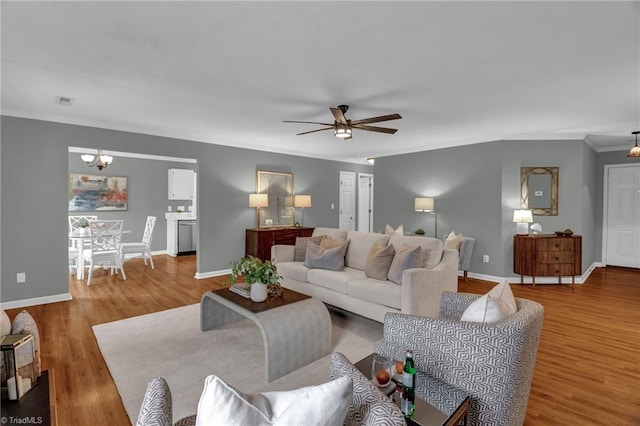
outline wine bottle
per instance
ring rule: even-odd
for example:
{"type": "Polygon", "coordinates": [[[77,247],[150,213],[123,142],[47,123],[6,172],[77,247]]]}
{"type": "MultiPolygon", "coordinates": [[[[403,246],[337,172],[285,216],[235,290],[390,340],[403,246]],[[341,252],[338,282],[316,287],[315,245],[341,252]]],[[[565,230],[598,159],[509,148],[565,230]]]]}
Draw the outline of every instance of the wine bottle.
{"type": "Polygon", "coordinates": [[[403,372],[402,383],[402,405],[401,409],[406,418],[410,418],[413,416],[415,409],[415,384],[416,370],[413,357],[413,350],[407,350],[403,372]]]}

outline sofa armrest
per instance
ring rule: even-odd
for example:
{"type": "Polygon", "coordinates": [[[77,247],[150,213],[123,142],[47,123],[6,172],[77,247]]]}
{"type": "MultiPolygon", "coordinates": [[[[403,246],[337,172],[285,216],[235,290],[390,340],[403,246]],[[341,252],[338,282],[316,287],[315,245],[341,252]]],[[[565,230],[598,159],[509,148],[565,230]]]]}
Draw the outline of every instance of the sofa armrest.
{"type": "Polygon", "coordinates": [[[282,262],[286,262],[293,261],[294,259],[295,246],[291,245],[273,245],[271,248],[271,261],[275,264],[282,262]]]}
{"type": "Polygon", "coordinates": [[[441,294],[445,291],[456,292],[458,285],[457,272],[458,258],[458,254],[457,250],[450,250],[444,250],[443,256],[440,263],[433,268],[429,269],[425,268],[416,268],[405,270],[402,277],[401,300],[401,312],[403,313],[422,316],[439,317],[441,294]]]}

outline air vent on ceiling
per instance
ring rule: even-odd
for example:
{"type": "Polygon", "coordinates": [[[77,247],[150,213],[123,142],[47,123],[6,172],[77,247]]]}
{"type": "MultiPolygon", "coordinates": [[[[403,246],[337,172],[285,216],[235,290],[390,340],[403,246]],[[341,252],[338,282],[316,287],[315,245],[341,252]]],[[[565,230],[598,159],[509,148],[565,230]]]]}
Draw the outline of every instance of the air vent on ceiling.
{"type": "Polygon", "coordinates": [[[69,97],[61,96],[57,96],[56,99],[56,103],[65,106],[71,106],[73,103],[73,98],[69,97]]]}

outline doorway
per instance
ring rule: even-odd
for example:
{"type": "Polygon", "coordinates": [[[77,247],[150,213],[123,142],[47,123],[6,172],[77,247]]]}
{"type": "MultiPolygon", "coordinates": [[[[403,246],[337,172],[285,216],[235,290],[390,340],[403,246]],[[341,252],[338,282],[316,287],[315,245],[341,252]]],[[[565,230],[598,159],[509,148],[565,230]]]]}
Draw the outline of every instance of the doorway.
{"type": "Polygon", "coordinates": [[[605,265],[640,268],[640,164],[625,164],[623,165],[606,165],[604,170],[603,199],[603,249],[602,258],[605,265]]]}
{"type": "Polygon", "coordinates": [[[356,176],[355,172],[350,172],[340,171],[340,184],[339,207],[339,229],[347,230],[348,231],[356,229],[355,215],[356,193],[355,182],[356,176]]]}
{"type": "Polygon", "coordinates": [[[358,231],[367,232],[373,232],[373,186],[374,178],[372,174],[364,173],[358,173],[358,231]]]}

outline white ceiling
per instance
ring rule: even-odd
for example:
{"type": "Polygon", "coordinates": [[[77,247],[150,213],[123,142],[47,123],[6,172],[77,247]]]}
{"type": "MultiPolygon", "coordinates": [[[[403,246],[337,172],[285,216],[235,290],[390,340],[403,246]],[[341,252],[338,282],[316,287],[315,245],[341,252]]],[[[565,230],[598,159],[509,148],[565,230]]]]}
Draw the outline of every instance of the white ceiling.
{"type": "Polygon", "coordinates": [[[370,156],[376,157],[502,139],[584,139],[598,151],[630,148],[632,131],[640,129],[640,1],[630,2],[131,2],[2,2],[2,114],[93,126],[323,158],[359,162],[370,156]],[[347,117],[355,119],[398,112],[404,119],[378,124],[400,129],[394,136],[355,130],[351,141],[338,140],[329,130],[298,137],[294,134],[317,128],[312,125],[282,123],[286,120],[333,122],[328,108],[343,103],[351,105],[347,117]],[[71,107],[55,104],[58,95],[75,98],[71,107]]]}

